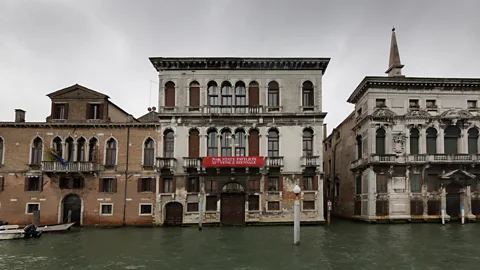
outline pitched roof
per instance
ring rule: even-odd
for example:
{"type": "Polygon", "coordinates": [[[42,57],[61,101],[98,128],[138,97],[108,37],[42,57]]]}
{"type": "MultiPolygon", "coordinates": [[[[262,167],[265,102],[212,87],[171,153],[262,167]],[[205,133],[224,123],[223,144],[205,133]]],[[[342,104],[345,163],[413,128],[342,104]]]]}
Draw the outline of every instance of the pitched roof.
{"type": "Polygon", "coordinates": [[[88,88],[78,84],[74,84],[74,85],[58,90],[49,94],[47,94],[48,97],[53,98],[54,98],[72,91],[79,90],[81,90],[98,97],[99,98],[108,98],[110,97],[104,94],[88,88]]]}

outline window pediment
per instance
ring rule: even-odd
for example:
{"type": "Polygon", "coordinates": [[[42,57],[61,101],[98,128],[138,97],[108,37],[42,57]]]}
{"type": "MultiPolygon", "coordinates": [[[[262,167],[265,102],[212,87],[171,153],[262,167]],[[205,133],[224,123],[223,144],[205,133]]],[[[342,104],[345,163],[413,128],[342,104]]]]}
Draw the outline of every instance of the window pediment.
{"type": "Polygon", "coordinates": [[[469,119],[473,117],[473,115],[469,112],[465,110],[459,109],[461,110],[451,109],[450,110],[443,112],[440,116],[441,119],[469,119]]]}

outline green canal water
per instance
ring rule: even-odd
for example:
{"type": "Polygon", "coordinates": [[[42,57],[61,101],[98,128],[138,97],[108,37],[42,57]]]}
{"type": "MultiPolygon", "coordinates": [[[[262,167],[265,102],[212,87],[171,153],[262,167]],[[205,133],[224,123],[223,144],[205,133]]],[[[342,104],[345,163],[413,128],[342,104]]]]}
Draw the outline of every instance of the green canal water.
{"type": "Polygon", "coordinates": [[[315,227],[302,227],[300,246],[293,246],[293,227],[285,226],[277,227],[205,228],[200,232],[195,228],[126,228],[110,229],[86,228],[60,234],[46,234],[38,239],[0,241],[0,269],[170,269],[326,269],[480,269],[480,224],[448,224],[444,226],[433,224],[372,225],[334,220],[331,230],[323,226],[315,227]]]}

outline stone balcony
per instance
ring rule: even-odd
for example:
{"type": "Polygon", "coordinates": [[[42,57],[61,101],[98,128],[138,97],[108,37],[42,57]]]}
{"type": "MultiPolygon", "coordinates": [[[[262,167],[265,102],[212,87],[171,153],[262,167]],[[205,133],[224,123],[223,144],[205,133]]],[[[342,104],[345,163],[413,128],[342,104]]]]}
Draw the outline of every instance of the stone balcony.
{"type": "Polygon", "coordinates": [[[283,159],[284,161],[284,157],[265,157],[264,167],[268,170],[272,168],[276,168],[280,169],[283,168],[284,164],[283,159]]]}
{"type": "Polygon", "coordinates": [[[166,170],[170,171],[172,173],[176,171],[177,165],[177,161],[175,158],[171,158],[157,157],[156,160],[156,164],[157,170],[158,172],[162,172],[166,170]]]}
{"type": "Polygon", "coordinates": [[[57,161],[42,161],[41,168],[42,172],[77,172],[81,173],[96,172],[100,170],[100,166],[98,163],[92,162],[67,162],[67,165],[65,166],[61,163],[57,161]]]}
{"type": "Polygon", "coordinates": [[[183,167],[186,172],[189,169],[195,169],[199,172],[201,170],[202,164],[202,158],[198,157],[184,157],[183,160],[183,167]]]}
{"type": "Polygon", "coordinates": [[[318,167],[321,165],[321,161],[319,156],[302,156],[301,159],[301,165],[303,168],[312,167],[318,167]]]}
{"type": "Polygon", "coordinates": [[[355,160],[356,161],[351,162],[350,167],[351,170],[363,167],[364,166],[372,164],[384,164],[388,165],[401,164],[469,164],[480,163],[480,159],[478,154],[421,154],[417,155],[407,155],[406,157],[402,155],[399,156],[395,155],[373,155],[355,160]]]}
{"type": "Polygon", "coordinates": [[[263,106],[257,105],[259,106],[241,105],[218,105],[214,106],[204,106],[202,112],[205,114],[259,114],[263,113],[263,106]]]}

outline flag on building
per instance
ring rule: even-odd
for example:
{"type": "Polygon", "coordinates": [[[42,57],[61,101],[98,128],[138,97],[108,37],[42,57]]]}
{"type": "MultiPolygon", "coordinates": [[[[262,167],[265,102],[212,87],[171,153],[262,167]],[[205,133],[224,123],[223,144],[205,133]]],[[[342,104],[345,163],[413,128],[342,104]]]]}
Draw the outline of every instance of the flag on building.
{"type": "Polygon", "coordinates": [[[58,154],[51,150],[51,154],[61,163],[64,167],[67,166],[67,162],[61,157],[58,154]]]}

